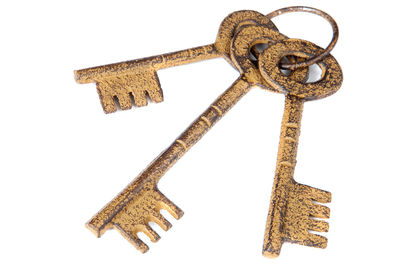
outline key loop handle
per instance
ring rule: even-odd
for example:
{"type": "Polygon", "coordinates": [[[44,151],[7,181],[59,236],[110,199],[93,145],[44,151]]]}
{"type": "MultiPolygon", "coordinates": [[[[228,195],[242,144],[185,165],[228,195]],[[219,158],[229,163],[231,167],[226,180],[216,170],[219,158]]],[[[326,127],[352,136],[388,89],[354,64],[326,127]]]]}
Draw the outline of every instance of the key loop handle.
{"type": "Polygon", "coordinates": [[[339,31],[338,26],[334,19],[328,14],[318,9],[310,7],[302,6],[291,6],[293,7],[288,7],[276,10],[266,15],[270,19],[286,13],[299,12],[305,12],[315,14],[323,18],[329,22],[332,28],[333,32],[333,36],[331,41],[322,53],[313,57],[302,62],[281,64],[280,67],[284,69],[288,69],[293,70],[303,67],[307,67],[320,61],[324,58],[330,54],[337,42],[339,35],[339,31]]]}

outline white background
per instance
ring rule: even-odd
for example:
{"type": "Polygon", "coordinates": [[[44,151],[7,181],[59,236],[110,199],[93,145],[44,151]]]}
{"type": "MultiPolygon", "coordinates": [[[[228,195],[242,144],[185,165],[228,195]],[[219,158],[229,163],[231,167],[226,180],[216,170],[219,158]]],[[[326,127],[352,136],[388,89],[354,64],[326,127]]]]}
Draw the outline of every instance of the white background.
{"type": "MultiPolygon", "coordinates": [[[[0,228],[0,265],[290,265],[332,265],[356,263],[367,265],[398,265],[399,211],[399,125],[398,48],[397,33],[399,13],[394,1],[190,1],[64,1],[7,1],[0,5],[1,40],[0,45],[1,100],[0,109],[0,228]],[[84,226],[85,222],[127,185],[147,164],[165,148],[221,93],[236,79],[238,73],[222,58],[159,71],[165,99],[162,103],[106,115],[102,111],[94,84],[80,85],[73,80],[73,70],[184,49],[214,42],[220,21],[235,10],[250,9],[265,13],[290,5],[307,5],[322,9],[335,17],[340,29],[339,42],[332,53],[341,64],[344,74],[344,82],[340,91],[330,98],[305,104],[295,179],[300,182],[332,192],[330,227],[328,248],[324,250],[284,243],[279,259],[264,259],[261,251],[274,173],[284,99],[282,95],[255,88],[238,103],[161,181],[160,190],[186,212],[179,222],[167,215],[173,226],[167,233],[156,227],[161,236],[160,242],[150,244],[150,251],[143,256],[114,230],[108,231],[99,240],[84,226]]],[[[283,34],[312,41],[321,46],[326,46],[332,36],[328,23],[316,16],[300,13],[286,15],[273,20],[283,34]]]]}

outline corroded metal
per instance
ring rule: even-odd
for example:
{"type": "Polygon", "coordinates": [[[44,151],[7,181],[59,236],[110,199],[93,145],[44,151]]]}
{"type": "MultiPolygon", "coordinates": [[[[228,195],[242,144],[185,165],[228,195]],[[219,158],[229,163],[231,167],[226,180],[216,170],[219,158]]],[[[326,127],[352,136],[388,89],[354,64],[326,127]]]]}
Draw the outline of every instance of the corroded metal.
{"type": "MultiPolygon", "coordinates": [[[[183,211],[163,195],[157,188],[157,184],[161,177],[231,108],[242,97],[255,85],[261,85],[263,81],[260,73],[255,65],[251,64],[245,69],[241,66],[241,75],[213,104],[190,125],[188,129],[177,138],[168,149],[157,158],[129,185],[114,199],[98,213],[87,223],[87,227],[91,230],[98,236],[104,233],[109,228],[114,227],[140,251],[145,253],[149,247],[141,241],[137,236],[137,232],[143,232],[148,235],[152,241],[157,241],[160,237],[149,227],[148,222],[153,221],[157,223],[166,230],[171,226],[160,214],[160,209],[167,209],[177,220],[183,215],[183,211]]],[[[245,33],[239,34],[235,37],[236,49],[231,50],[235,55],[231,58],[238,58],[239,56],[235,51],[245,51],[247,59],[250,57],[249,53],[251,46],[257,43],[252,39],[253,43],[247,43],[249,30],[251,31],[263,29],[270,34],[263,36],[263,42],[268,44],[276,41],[271,38],[287,39],[284,35],[275,34],[275,31],[262,26],[245,26],[240,29],[245,33]]],[[[302,77],[302,81],[307,75],[307,69],[295,70],[294,73],[299,72],[302,77]]],[[[257,31],[251,34],[259,34],[257,31]]],[[[240,58],[244,55],[240,54],[240,58]]]]}
{"type": "Polygon", "coordinates": [[[291,39],[282,41],[270,46],[260,55],[259,62],[260,72],[268,84],[275,89],[286,93],[286,98],[281,130],[276,171],[266,227],[263,250],[263,254],[268,257],[274,257],[278,256],[284,241],[315,247],[325,248],[328,240],[322,236],[314,234],[308,231],[327,232],[329,227],[327,222],[313,219],[313,217],[320,218],[329,218],[330,211],[328,207],[314,203],[316,202],[327,203],[331,201],[331,196],[329,192],[298,183],[293,178],[296,162],[297,149],[299,140],[301,119],[304,102],[310,100],[320,99],[333,94],[340,88],[342,81],[342,72],[338,63],[331,55],[326,56],[319,64],[323,71],[321,80],[313,83],[298,82],[283,75],[278,66],[281,59],[286,56],[291,55],[307,59],[313,55],[321,53],[323,49],[309,42],[295,39],[291,39]]]}
{"type": "Polygon", "coordinates": [[[130,109],[134,103],[138,107],[147,105],[147,97],[157,103],[163,101],[163,95],[157,73],[156,72],[161,69],[195,62],[218,57],[224,57],[230,64],[230,45],[233,37],[239,28],[245,25],[261,25],[271,29],[277,30],[273,23],[261,13],[249,10],[244,10],[232,13],[223,20],[220,26],[215,43],[161,55],[101,66],[85,69],[75,71],[75,80],[79,83],[88,83],[95,82],[102,106],[105,113],[111,113],[117,111],[117,101],[122,110],[130,109]]]}
{"type": "MultiPolygon", "coordinates": [[[[143,232],[148,235],[152,241],[157,241],[159,237],[154,230],[149,227],[148,222],[153,221],[159,224],[163,229],[168,230],[171,224],[160,214],[160,209],[167,209],[177,220],[183,215],[183,211],[172,202],[165,197],[157,188],[157,183],[167,170],[171,167],[205,134],[234,104],[256,84],[251,80],[255,80],[253,73],[257,73],[257,77],[262,77],[254,64],[252,69],[257,71],[243,73],[203,114],[199,116],[185,132],[174,141],[170,147],[157,158],[130,184],[115,198],[100,211],[87,223],[87,227],[99,237],[108,229],[114,227],[140,251],[145,253],[149,247],[137,237],[137,232],[143,232]]],[[[234,22],[240,26],[239,30],[246,27],[246,25],[255,25],[254,21],[260,21],[257,13],[246,11],[243,11],[234,13],[224,20],[220,29],[219,37],[217,37],[216,48],[223,54],[230,50],[231,40],[228,34],[231,30],[231,26],[234,22]],[[238,17],[246,20],[239,22],[238,17]],[[221,45],[225,43],[230,46],[221,45]]],[[[257,26],[268,30],[275,27],[265,25],[270,25],[263,16],[263,25],[257,26]]],[[[226,59],[231,63],[231,55],[226,59]]],[[[105,67],[99,67],[97,71],[105,67]]],[[[268,44],[268,39],[264,41],[268,44]]]]}
{"type": "MultiPolygon", "coordinates": [[[[304,102],[329,96],[338,90],[342,82],[342,72],[336,60],[325,50],[309,42],[289,38],[279,32],[269,18],[254,11],[239,11],[231,14],[221,23],[216,43],[168,54],[76,71],[75,78],[80,83],[96,82],[99,94],[105,113],[116,111],[115,96],[123,110],[131,108],[133,96],[136,105],[142,106],[146,104],[146,93],[154,101],[162,101],[162,94],[156,71],[162,68],[174,66],[221,56],[240,72],[240,77],[163,152],[130,184],[87,223],[87,227],[99,237],[108,229],[115,228],[141,252],[146,252],[149,247],[138,238],[138,232],[143,232],[154,242],[161,238],[148,224],[151,220],[167,231],[172,226],[160,213],[160,209],[166,209],[178,220],[184,212],[158,190],[157,185],[161,177],[229,110],[252,88],[256,86],[271,91],[285,94],[286,98],[274,185],[272,194],[265,235],[263,250],[264,256],[278,256],[282,245],[285,241],[323,248],[326,244],[326,238],[309,233],[308,230],[326,232],[329,224],[309,217],[329,218],[329,208],[312,202],[330,202],[331,193],[294,182],[293,176],[296,159],[301,117],[304,102]],[[318,57],[318,65],[323,69],[321,81],[307,84],[308,68],[299,68],[304,61],[307,65],[318,57]],[[290,67],[295,66],[289,75],[284,75],[280,69],[283,62],[290,67]],[[268,48],[260,53],[255,47],[259,44],[266,44],[268,48]],[[257,57],[258,63],[251,57],[251,53],[257,57]]],[[[270,14],[270,18],[283,11],[279,10],[270,14]]]]}
{"type": "Polygon", "coordinates": [[[141,241],[136,234],[143,231],[153,241],[157,241],[160,237],[149,227],[148,222],[153,221],[160,225],[165,230],[169,229],[170,225],[160,214],[160,209],[167,209],[177,220],[183,215],[183,211],[172,202],[165,197],[157,188],[157,184],[161,177],[204,135],[236,102],[245,94],[250,90],[251,84],[240,78],[226,91],[202,114],[193,122],[187,130],[174,141],[170,147],[157,158],[130,184],[115,198],[100,211],[87,223],[87,227],[99,237],[109,228],[114,227],[140,251],[145,253],[149,247],[141,241]]]}

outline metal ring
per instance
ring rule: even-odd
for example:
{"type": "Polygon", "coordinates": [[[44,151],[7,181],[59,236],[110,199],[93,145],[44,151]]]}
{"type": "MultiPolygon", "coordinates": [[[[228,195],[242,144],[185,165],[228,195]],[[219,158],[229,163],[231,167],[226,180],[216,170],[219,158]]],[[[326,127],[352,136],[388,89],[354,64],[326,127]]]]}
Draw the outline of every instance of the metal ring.
{"type": "Polygon", "coordinates": [[[339,36],[339,30],[337,25],[334,19],[328,14],[318,9],[313,8],[304,6],[291,6],[293,7],[288,7],[277,10],[265,15],[270,19],[285,13],[298,12],[306,12],[315,14],[322,17],[327,20],[330,24],[333,30],[333,35],[332,39],[330,43],[327,47],[322,53],[302,62],[290,64],[281,64],[280,67],[284,69],[288,69],[293,70],[303,67],[307,67],[320,61],[325,57],[330,54],[330,53],[336,44],[339,36]]]}

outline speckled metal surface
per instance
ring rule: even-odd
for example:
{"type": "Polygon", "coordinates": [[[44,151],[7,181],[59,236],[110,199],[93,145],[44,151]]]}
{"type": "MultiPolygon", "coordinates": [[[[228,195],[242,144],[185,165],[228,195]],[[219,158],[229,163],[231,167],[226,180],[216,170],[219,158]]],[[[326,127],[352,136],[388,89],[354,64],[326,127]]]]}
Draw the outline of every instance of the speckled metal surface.
{"type": "Polygon", "coordinates": [[[270,46],[259,56],[259,68],[264,79],[275,89],[286,93],[286,98],[281,130],[276,171],[266,227],[263,250],[263,255],[274,258],[280,254],[281,247],[284,241],[315,247],[325,248],[327,244],[327,238],[308,231],[327,232],[329,227],[328,223],[314,218],[329,218],[330,211],[328,207],[316,203],[316,202],[327,203],[331,201],[331,193],[305,185],[297,183],[293,178],[296,162],[297,151],[303,107],[305,101],[319,99],[333,94],[340,88],[342,81],[342,71],[336,60],[330,54],[319,63],[323,73],[320,80],[312,83],[299,82],[284,75],[279,68],[279,62],[284,56],[293,55],[307,59],[316,54],[323,52],[323,49],[309,42],[296,39],[287,39],[270,46]]]}
{"type": "Polygon", "coordinates": [[[98,236],[105,232],[109,228],[114,227],[120,231],[124,237],[128,239],[139,251],[146,252],[148,248],[137,236],[137,232],[141,231],[147,234],[154,241],[158,240],[154,233],[148,229],[148,222],[153,221],[157,223],[164,229],[169,229],[169,225],[160,213],[160,209],[167,209],[177,220],[183,215],[183,211],[179,209],[176,205],[169,200],[158,190],[157,185],[158,181],[204,134],[246,93],[250,90],[252,85],[240,78],[227,90],[202,114],[191,124],[189,128],[174,141],[172,145],[157,158],[130,184],[115,198],[100,211],[87,223],[87,227],[98,236]]]}
{"type": "Polygon", "coordinates": [[[147,105],[146,94],[151,101],[158,103],[164,100],[159,80],[156,71],[165,68],[191,63],[198,61],[220,57],[224,57],[230,64],[230,49],[231,41],[237,30],[244,25],[261,25],[270,29],[277,30],[275,26],[269,19],[259,12],[249,10],[235,11],[228,16],[221,22],[215,43],[166,54],[101,66],[79,70],[75,71],[75,80],[79,83],[88,83],[95,82],[102,106],[105,113],[111,113],[117,111],[117,103],[119,103],[121,109],[126,110],[131,108],[134,103],[138,107],[147,105]]]}
{"type": "MultiPolygon", "coordinates": [[[[137,237],[137,232],[145,232],[153,242],[160,238],[148,225],[148,221],[154,221],[167,231],[170,227],[170,223],[160,214],[160,209],[167,209],[177,220],[183,215],[183,211],[163,195],[157,188],[158,181],[165,173],[174,164],[255,84],[247,81],[242,75],[180,136],[174,141],[172,145],[157,158],[130,184],[115,198],[100,211],[87,223],[87,227],[99,237],[108,229],[114,227],[140,251],[145,253],[149,247],[137,237]]],[[[221,24],[216,44],[161,56],[137,60],[126,63],[117,64],[76,71],[75,76],[78,82],[85,82],[96,81],[98,86],[104,84],[104,80],[109,79],[114,80],[108,84],[113,93],[125,94],[124,90],[119,93],[120,85],[129,85],[132,89],[132,84],[121,84],[126,75],[131,76],[130,80],[134,82],[135,87],[141,91],[147,86],[148,78],[145,74],[137,76],[137,68],[145,73],[152,73],[154,78],[155,71],[161,68],[218,56],[222,56],[235,67],[231,60],[231,41],[236,32],[247,25],[258,25],[267,29],[276,29],[272,23],[258,12],[252,11],[238,11],[228,16],[221,24]],[[197,49],[204,51],[210,51],[210,53],[197,53],[197,49]],[[131,70],[135,73],[125,74],[131,70]],[[201,54],[206,56],[197,56],[201,54]]],[[[108,102],[102,98],[103,107],[107,110],[108,102]]],[[[152,77],[151,85],[156,85],[152,77]]],[[[254,64],[252,69],[258,69],[254,64]]],[[[115,106],[111,106],[113,111],[115,106]]],[[[261,77],[258,71],[258,77],[261,77]]]]}
{"type": "Polygon", "coordinates": [[[222,57],[241,73],[239,78],[200,115],[196,120],[129,185],[87,223],[87,227],[99,237],[108,229],[115,228],[141,252],[146,252],[149,247],[138,238],[138,232],[143,232],[154,242],[161,238],[148,224],[151,220],[167,231],[172,226],[160,213],[160,209],[166,209],[178,220],[184,212],[157,189],[158,181],[205,133],[253,87],[257,86],[267,90],[285,94],[286,98],[275,178],[264,241],[263,254],[267,256],[278,256],[284,241],[322,248],[326,246],[326,238],[309,233],[308,230],[326,232],[329,224],[309,217],[329,218],[329,209],[312,201],[329,202],[331,197],[329,192],[296,183],[293,178],[303,105],[305,101],[318,99],[329,96],[338,90],[342,81],[342,73],[339,65],[331,55],[326,56],[318,63],[323,71],[321,81],[306,84],[309,68],[296,68],[285,76],[280,69],[281,63],[286,60],[288,66],[299,65],[303,62],[308,62],[319,54],[323,54],[324,50],[309,42],[295,39],[290,39],[279,32],[269,18],[255,11],[245,11],[233,12],[221,23],[216,41],[212,44],[163,55],[75,71],[75,79],[80,83],[96,82],[98,91],[104,111],[108,113],[116,111],[116,99],[123,110],[131,108],[133,103],[139,106],[147,105],[146,94],[155,102],[161,102],[163,98],[156,71],[160,69],[217,57],[222,57]],[[259,43],[266,44],[268,48],[261,52],[255,48],[259,43]],[[253,59],[251,53],[259,58],[253,59]]]}

